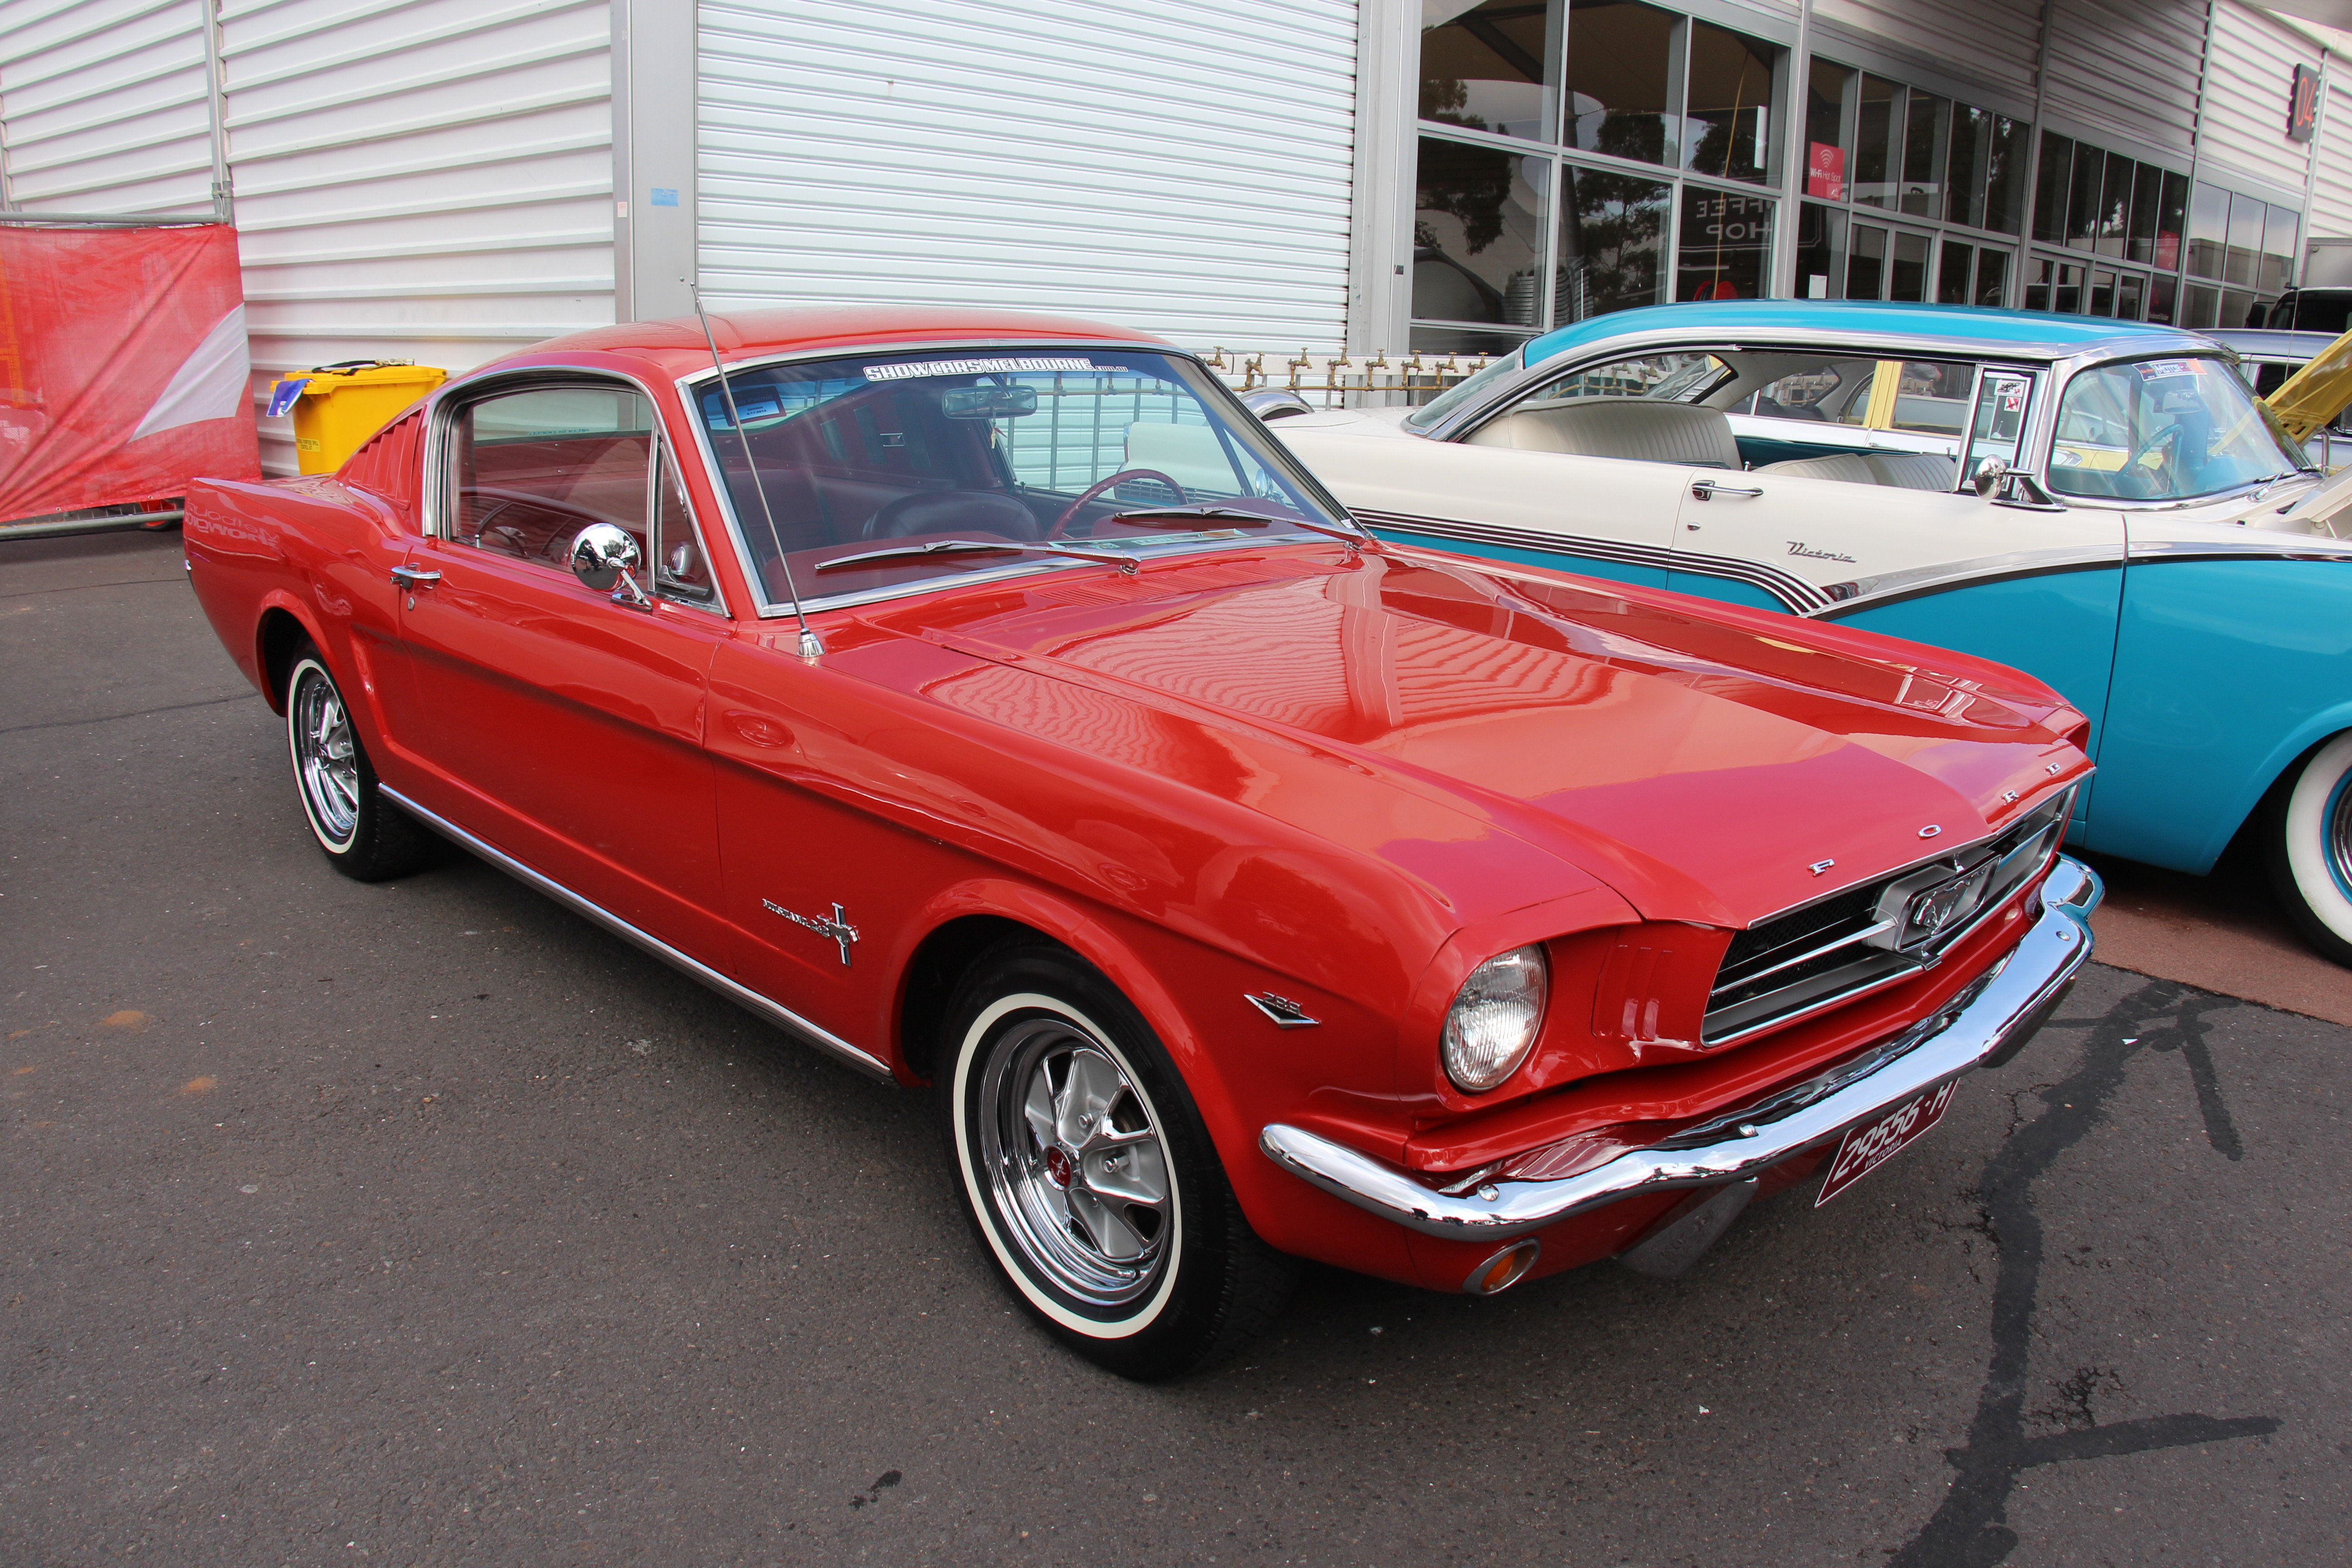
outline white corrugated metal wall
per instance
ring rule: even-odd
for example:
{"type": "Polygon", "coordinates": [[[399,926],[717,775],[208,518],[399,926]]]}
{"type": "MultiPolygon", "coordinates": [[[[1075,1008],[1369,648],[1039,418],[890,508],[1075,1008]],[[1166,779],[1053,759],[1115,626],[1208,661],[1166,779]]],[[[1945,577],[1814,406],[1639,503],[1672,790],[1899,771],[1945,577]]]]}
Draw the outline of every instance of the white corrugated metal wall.
{"type": "Polygon", "coordinates": [[[1282,343],[1330,352],[1342,344],[1347,310],[1357,8],[1352,0],[1214,0],[1146,8],[1055,0],[1018,5],[944,0],[919,6],[841,0],[707,0],[699,6],[699,269],[715,302],[956,302],[1080,314],[1162,333],[1190,345],[1282,343]]]}
{"type": "Polygon", "coordinates": [[[2309,147],[2288,140],[2285,133],[2293,69],[2298,64],[2317,70],[2323,52],[2298,30],[2235,0],[2216,0],[2200,177],[2231,186],[2230,174],[2248,176],[2269,188],[2262,193],[2273,197],[2289,192],[2298,200],[2305,184],[2309,147]]]}
{"type": "Polygon", "coordinates": [[[1887,47],[1936,70],[1988,84],[2031,102],[2042,24],[2042,0],[1815,0],[1816,49],[1837,58],[1840,36],[1887,47]],[[1966,49],[1955,51],[1955,39],[1969,40],[1966,49]]]}
{"type": "Polygon", "coordinates": [[[2306,237],[2352,237],[2352,59],[2336,56],[2329,60],[2329,81],[2316,143],[2316,161],[2312,205],[2306,225],[2306,237]]]}
{"type": "Polygon", "coordinates": [[[0,110],[10,205],[27,212],[173,216],[206,215],[213,209],[210,105],[201,0],[5,0],[0,6],[0,110]]]}
{"type": "MultiPolygon", "coordinates": [[[[486,5],[478,0],[232,0],[222,11],[228,142],[258,389],[278,373],[350,358],[404,357],[459,371],[541,338],[613,321],[609,0],[542,0],[486,5]]],[[[263,420],[264,467],[292,471],[290,422],[263,420]]]]}
{"type": "Polygon", "coordinates": [[[2147,5],[2141,0],[2056,0],[2051,17],[2049,101],[2052,108],[2089,133],[2117,132],[2147,147],[2188,153],[2193,148],[2200,68],[2205,42],[2205,15],[2201,5],[2147,5]]]}

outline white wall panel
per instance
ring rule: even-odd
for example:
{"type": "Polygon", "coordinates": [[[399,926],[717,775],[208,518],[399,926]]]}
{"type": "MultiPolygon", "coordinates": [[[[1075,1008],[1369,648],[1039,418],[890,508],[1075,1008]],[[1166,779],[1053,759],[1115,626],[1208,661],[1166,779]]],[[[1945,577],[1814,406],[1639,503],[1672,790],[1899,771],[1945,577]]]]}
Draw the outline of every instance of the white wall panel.
{"type": "Polygon", "coordinates": [[[2185,153],[2192,149],[2200,65],[2205,41],[2205,6],[2177,3],[2151,5],[2143,0],[2056,0],[2051,18],[2050,107],[2095,139],[2102,132],[2133,139],[2146,146],[2185,153]]]}
{"type": "Polygon", "coordinates": [[[2316,144],[2318,151],[2312,206],[2306,226],[2306,237],[2352,237],[2352,80],[2345,79],[2352,71],[2352,59],[2336,56],[2329,62],[2330,78],[2316,144]]]}
{"type": "MultiPolygon", "coordinates": [[[[404,357],[458,372],[537,340],[614,321],[609,0],[234,0],[223,9],[227,128],[258,395],[279,373],[351,358],[404,357]]],[[[292,471],[290,421],[262,420],[264,468],[292,471]]]]}
{"type": "Polygon", "coordinates": [[[2293,70],[2297,64],[2318,69],[2322,52],[2298,31],[2235,0],[2217,0],[2204,131],[2203,177],[2227,186],[2232,173],[2267,184],[2266,195],[2287,195],[2298,205],[2305,179],[2308,145],[2290,142],[2285,135],[2293,70]]]}
{"type": "Polygon", "coordinates": [[[204,216],[212,212],[212,141],[200,0],[7,0],[0,5],[0,125],[4,125],[10,205],[29,212],[147,216],[204,216]]]}
{"type": "Polygon", "coordinates": [[[2031,102],[2042,20],[2042,0],[1815,0],[1815,53],[1839,58],[1838,35],[1866,35],[1866,42],[1906,57],[1943,77],[1988,84],[2031,102]]]}
{"type": "Polygon", "coordinates": [[[1191,346],[1246,343],[1338,349],[1346,330],[1356,12],[1352,0],[1198,0],[1178,6],[1108,5],[1079,0],[934,0],[919,5],[855,0],[706,0],[699,8],[699,270],[715,303],[950,302],[1074,313],[1160,332],[1191,346]]]}

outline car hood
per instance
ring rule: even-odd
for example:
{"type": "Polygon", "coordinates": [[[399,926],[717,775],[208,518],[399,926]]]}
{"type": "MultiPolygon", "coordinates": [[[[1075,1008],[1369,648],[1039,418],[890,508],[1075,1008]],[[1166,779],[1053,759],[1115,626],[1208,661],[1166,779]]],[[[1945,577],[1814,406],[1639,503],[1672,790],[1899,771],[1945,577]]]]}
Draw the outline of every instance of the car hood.
{"type": "MultiPolygon", "coordinates": [[[[2004,668],[1851,630],[1537,572],[1491,571],[1434,553],[1275,550],[1146,566],[1136,578],[1058,572],[1019,592],[941,595],[873,619],[1086,692],[1086,699],[1256,732],[1326,766],[1311,790],[1279,791],[1225,769],[1188,780],[1408,868],[1462,907],[1514,908],[1561,894],[1568,866],[1610,886],[1646,918],[1739,925],[1986,835],[2088,766],[2063,733],[2081,718],[2047,689],[2004,668]],[[1460,824],[1455,864],[1427,821],[1399,844],[1392,813],[1361,809],[1366,793],[1411,798],[1460,824]]],[[[1139,728],[1095,719],[1096,748],[1116,753],[1139,728]]]]}

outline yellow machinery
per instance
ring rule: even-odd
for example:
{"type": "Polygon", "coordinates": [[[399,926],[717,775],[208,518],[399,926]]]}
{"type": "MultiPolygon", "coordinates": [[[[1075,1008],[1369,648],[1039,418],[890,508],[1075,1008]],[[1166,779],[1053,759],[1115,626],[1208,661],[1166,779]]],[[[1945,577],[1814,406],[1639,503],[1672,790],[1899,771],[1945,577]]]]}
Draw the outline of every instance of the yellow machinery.
{"type": "Polygon", "coordinates": [[[282,378],[273,386],[267,410],[273,417],[291,413],[295,429],[299,471],[304,474],[332,472],[394,416],[446,379],[446,370],[398,361],[359,361],[318,367],[298,375],[282,378]]]}
{"type": "Polygon", "coordinates": [[[2297,442],[2306,442],[2352,404],[2352,331],[2348,331],[2314,357],[2265,400],[2297,442]]]}

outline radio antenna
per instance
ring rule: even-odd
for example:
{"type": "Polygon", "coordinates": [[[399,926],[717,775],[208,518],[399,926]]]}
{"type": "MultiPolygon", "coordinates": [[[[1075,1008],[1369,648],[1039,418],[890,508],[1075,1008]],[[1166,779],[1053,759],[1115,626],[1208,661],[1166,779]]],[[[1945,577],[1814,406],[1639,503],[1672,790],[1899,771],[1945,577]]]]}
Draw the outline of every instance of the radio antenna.
{"type": "Polygon", "coordinates": [[[698,287],[693,279],[682,279],[688,285],[710,352],[730,424],[738,436],[751,481],[758,495],[770,537],[777,552],[777,560],[799,628],[799,654],[813,660],[826,652],[821,639],[806,618],[770,501],[741,419],[698,287]]]}

